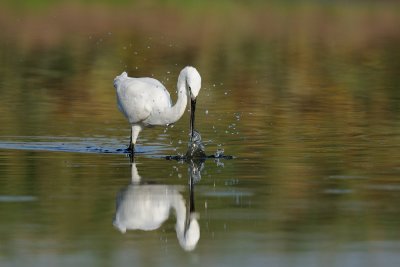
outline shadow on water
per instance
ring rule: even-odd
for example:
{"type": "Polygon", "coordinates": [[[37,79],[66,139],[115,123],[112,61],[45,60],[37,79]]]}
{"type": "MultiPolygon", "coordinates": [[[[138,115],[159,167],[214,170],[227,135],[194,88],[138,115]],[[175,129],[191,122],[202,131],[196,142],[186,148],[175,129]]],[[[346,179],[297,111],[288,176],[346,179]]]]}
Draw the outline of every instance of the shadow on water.
{"type": "Polygon", "coordinates": [[[150,231],[158,229],[169,217],[170,212],[173,210],[176,217],[175,231],[180,245],[185,251],[191,251],[195,249],[200,237],[199,214],[195,212],[195,208],[194,185],[201,180],[201,171],[204,167],[204,162],[196,161],[192,161],[188,165],[189,183],[188,181],[189,195],[188,204],[186,203],[182,194],[185,186],[179,185],[151,184],[140,176],[136,166],[135,160],[131,164],[131,180],[129,185],[124,188],[117,194],[116,201],[116,209],[113,224],[118,230],[124,233],[128,230],[137,230],[150,231]]]}

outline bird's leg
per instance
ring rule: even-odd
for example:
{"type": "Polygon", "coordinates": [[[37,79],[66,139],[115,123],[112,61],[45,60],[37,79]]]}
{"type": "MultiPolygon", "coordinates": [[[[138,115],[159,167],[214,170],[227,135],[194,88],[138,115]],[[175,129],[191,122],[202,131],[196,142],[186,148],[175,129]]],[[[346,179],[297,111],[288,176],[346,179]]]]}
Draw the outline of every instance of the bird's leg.
{"type": "Polygon", "coordinates": [[[133,153],[129,153],[128,155],[129,157],[130,163],[135,163],[134,151],[133,153]]]}
{"type": "Polygon", "coordinates": [[[129,148],[128,146],[128,151],[132,154],[134,154],[135,150],[134,152],[134,144],[130,143],[129,148]]]}
{"type": "Polygon", "coordinates": [[[133,131],[131,127],[130,143],[129,141],[128,151],[133,155],[134,153],[134,145],[132,141],[132,131],[133,131]]]}
{"type": "Polygon", "coordinates": [[[131,130],[130,144],[128,148],[128,149],[132,155],[133,154],[136,152],[134,150],[137,138],[139,134],[142,129],[142,126],[138,125],[132,125],[131,130]]]}

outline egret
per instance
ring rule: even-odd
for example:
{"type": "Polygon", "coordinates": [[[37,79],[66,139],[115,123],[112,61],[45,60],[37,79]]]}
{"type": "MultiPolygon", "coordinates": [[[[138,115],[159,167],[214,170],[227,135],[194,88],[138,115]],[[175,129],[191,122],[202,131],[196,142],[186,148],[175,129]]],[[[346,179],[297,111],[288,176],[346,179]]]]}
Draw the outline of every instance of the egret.
{"type": "Polygon", "coordinates": [[[183,249],[189,251],[194,250],[200,238],[200,226],[198,220],[198,215],[194,210],[194,204],[193,179],[191,179],[190,189],[190,199],[188,207],[181,193],[184,187],[180,186],[155,184],[149,184],[143,183],[142,178],[138,172],[135,162],[131,164],[131,183],[117,194],[116,203],[116,212],[113,220],[113,224],[120,232],[124,233],[128,230],[140,230],[149,231],[158,229],[169,217],[172,210],[176,217],[176,222],[175,229],[178,240],[183,249]]]}
{"type": "Polygon", "coordinates": [[[130,143],[128,149],[134,154],[134,148],[138,136],[144,127],[167,125],[174,123],[180,119],[186,109],[187,103],[188,96],[191,100],[190,133],[190,139],[192,139],[194,134],[194,126],[196,99],[201,88],[201,76],[194,67],[188,66],[183,68],[179,75],[177,85],[177,102],[173,106],[169,93],[161,82],[155,79],[147,77],[137,78],[128,77],[128,75],[125,71],[114,79],[114,86],[116,90],[117,101],[119,109],[127,119],[131,126],[131,132],[130,143]]]}

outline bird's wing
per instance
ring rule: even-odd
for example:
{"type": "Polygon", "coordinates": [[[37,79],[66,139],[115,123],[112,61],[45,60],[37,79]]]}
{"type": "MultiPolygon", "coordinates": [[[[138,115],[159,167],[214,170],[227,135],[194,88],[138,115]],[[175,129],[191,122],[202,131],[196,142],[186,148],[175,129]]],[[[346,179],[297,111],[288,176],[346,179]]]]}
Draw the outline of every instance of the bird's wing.
{"type": "Polygon", "coordinates": [[[148,104],[149,94],[154,86],[154,85],[144,82],[139,79],[133,78],[127,78],[117,87],[117,94],[118,106],[120,110],[126,117],[130,123],[138,123],[146,119],[150,116],[152,110],[152,106],[148,104]]]}
{"type": "Polygon", "coordinates": [[[152,86],[165,88],[163,84],[159,81],[153,78],[146,77],[143,77],[139,78],[131,78],[148,84],[151,84],[152,86]]]}
{"type": "Polygon", "coordinates": [[[116,90],[118,102],[118,106],[120,110],[125,116],[131,124],[140,123],[154,125],[163,125],[165,120],[163,118],[162,113],[166,108],[170,108],[172,105],[170,95],[162,83],[152,78],[136,78],[124,77],[119,83],[116,90]]]}
{"type": "MultiPolygon", "coordinates": [[[[135,78],[135,79],[143,82],[153,86],[153,87],[157,88],[161,88],[166,96],[166,99],[171,100],[169,92],[167,90],[163,84],[159,81],[153,78],[144,77],[142,78],[135,78]]],[[[172,105],[172,103],[169,104],[172,105]]]]}

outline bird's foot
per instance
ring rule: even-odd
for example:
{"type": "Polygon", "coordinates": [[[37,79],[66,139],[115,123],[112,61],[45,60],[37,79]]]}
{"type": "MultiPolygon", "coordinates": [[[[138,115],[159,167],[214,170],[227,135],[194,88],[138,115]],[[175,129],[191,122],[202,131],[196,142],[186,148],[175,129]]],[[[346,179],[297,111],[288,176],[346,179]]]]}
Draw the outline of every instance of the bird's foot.
{"type": "Polygon", "coordinates": [[[135,151],[134,150],[134,144],[131,143],[128,147],[127,150],[129,153],[133,155],[135,151]]]}

